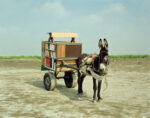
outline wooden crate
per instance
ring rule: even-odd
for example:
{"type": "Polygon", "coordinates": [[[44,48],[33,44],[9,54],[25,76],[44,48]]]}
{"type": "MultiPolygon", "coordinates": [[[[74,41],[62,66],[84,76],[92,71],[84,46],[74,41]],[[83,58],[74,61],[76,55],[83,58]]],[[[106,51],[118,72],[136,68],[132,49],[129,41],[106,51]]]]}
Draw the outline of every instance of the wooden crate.
{"type": "Polygon", "coordinates": [[[42,58],[41,67],[44,68],[40,70],[44,70],[46,69],[56,71],[56,72],[61,71],[68,71],[73,69],[63,67],[61,65],[63,61],[66,65],[69,65],[73,67],[77,67],[77,66],[76,62],[78,58],[81,54],[82,50],[82,44],[80,43],[76,43],[75,40],[76,36],[77,38],[77,34],[75,33],[60,33],[50,32],[48,33],[50,37],[49,37],[48,41],[42,41],[42,58]],[[54,37],[63,37],[67,38],[69,37],[71,38],[71,42],[55,41],[54,42],[54,37]]]}
{"type": "Polygon", "coordinates": [[[71,70],[70,68],[62,67],[60,67],[60,66],[63,60],[66,63],[64,64],[70,65],[74,67],[77,67],[76,62],[77,58],[81,55],[82,49],[82,44],[80,43],[61,42],[52,42],[54,43],[50,42],[44,41],[42,43],[42,66],[43,66],[49,69],[56,71],[66,71],[71,70]]]}

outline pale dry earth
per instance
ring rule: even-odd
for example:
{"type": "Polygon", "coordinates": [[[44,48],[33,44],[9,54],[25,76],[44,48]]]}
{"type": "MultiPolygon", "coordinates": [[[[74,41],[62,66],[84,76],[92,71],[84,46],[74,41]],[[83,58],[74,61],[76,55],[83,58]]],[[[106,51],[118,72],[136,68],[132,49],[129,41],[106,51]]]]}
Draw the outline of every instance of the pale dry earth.
{"type": "Polygon", "coordinates": [[[105,85],[103,81],[101,95],[103,99],[99,102],[94,103],[92,102],[93,90],[92,77],[86,77],[83,86],[84,93],[82,97],[77,96],[77,87],[73,88],[66,88],[63,79],[57,81],[56,89],[53,91],[45,91],[43,83],[43,77],[45,72],[41,72],[40,67],[40,61],[36,60],[0,60],[0,118],[48,118],[102,118],[150,118],[150,58],[144,58],[140,59],[116,59],[110,61],[109,71],[107,79],[108,83],[108,87],[104,92],[105,85]]]}

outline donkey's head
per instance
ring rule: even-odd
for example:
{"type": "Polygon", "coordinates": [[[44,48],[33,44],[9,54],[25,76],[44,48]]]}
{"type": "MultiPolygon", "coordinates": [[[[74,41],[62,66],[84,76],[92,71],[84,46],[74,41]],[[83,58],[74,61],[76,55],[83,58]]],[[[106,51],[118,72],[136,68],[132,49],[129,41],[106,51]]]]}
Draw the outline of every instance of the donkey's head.
{"type": "Polygon", "coordinates": [[[106,39],[104,39],[103,43],[104,41],[104,45],[103,46],[102,41],[100,38],[98,45],[99,43],[99,46],[100,52],[98,57],[96,59],[95,57],[94,64],[94,70],[101,73],[101,74],[106,73],[107,69],[107,65],[109,64],[108,55],[108,43],[106,39]]]}

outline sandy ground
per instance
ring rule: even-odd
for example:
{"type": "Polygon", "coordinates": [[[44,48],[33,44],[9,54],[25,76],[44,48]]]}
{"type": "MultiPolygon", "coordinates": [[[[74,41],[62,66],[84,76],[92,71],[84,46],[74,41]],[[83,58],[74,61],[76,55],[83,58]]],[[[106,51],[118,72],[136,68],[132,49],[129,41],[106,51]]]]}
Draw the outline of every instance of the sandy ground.
{"type": "Polygon", "coordinates": [[[93,93],[92,84],[93,86],[91,77],[86,77],[83,86],[84,94],[81,98],[77,94],[77,87],[72,89],[66,88],[63,79],[57,81],[57,85],[55,91],[45,91],[43,84],[43,76],[45,72],[40,72],[40,61],[24,60],[0,60],[0,118],[15,117],[13,118],[22,117],[28,118],[32,117],[41,118],[56,118],[54,117],[63,118],[67,117],[72,118],[78,117],[76,118],[98,118],[102,117],[111,118],[146,118],[150,117],[150,58],[145,58],[143,59],[123,59],[111,60],[109,68],[109,73],[107,78],[108,82],[108,89],[104,92],[105,85],[103,81],[102,87],[102,91],[101,95],[103,99],[99,102],[93,103],[92,100],[93,93]]]}

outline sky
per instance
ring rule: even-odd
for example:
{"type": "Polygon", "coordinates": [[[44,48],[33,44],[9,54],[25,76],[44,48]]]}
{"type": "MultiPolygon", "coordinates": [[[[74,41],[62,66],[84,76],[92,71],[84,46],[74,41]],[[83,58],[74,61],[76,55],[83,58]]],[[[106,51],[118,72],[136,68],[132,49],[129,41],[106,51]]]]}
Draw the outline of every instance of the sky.
{"type": "MultiPolygon", "coordinates": [[[[109,55],[128,54],[150,54],[150,4],[150,0],[0,0],[0,56],[25,55],[41,55],[41,41],[47,41],[49,36],[46,32],[65,32],[78,33],[78,37],[75,41],[82,43],[82,53],[99,53],[98,42],[100,38],[102,39],[106,38],[108,42],[109,46],[109,55]]],[[[70,39],[63,39],[55,39],[57,40],[70,41],[70,39]]]]}

